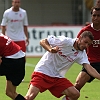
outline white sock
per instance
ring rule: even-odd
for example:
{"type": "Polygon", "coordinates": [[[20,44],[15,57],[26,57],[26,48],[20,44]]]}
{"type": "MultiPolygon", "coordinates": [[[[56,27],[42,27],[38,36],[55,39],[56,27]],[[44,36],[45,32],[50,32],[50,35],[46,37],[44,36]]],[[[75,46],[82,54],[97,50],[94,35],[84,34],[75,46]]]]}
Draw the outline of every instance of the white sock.
{"type": "MultiPolygon", "coordinates": [[[[63,100],[67,100],[65,95],[62,99],[63,100]]],[[[68,100],[71,100],[68,98],[67,96],[68,100]]]]}

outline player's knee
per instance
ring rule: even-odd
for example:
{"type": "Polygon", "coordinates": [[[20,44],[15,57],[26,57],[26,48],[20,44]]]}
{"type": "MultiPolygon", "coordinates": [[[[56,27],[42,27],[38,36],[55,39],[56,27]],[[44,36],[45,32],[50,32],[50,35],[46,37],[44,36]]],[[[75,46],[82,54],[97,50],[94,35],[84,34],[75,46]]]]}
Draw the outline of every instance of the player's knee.
{"type": "Polygon", "coordinates": [[[10,91],[6,90],[6,93],[5,93],[8,97],[12,97],[12,93],[10,91]]]}
{"type": "Polygon", "coordinates": [[[25,96],[26,100],[34,100],[36,96],[35,94],[33,95],[29,95],[25,96]]]}
{"type": "Polygon", "coordinates": [[[34,91],[31,93],[27,93],[25,97],[26,99],[27,100],[34,100],[35,98],[38,94],[39,93],[35,91],[34,93],[34,91]]]}
{"type": "Polygon", "coordinates": [[[80,97],[80,95],[79,91],[75,92],[71,95],[71,98],[73,98],[73,100],[75,99],[76,100],[80,97]]]}
{"type": "Polygon", "coordinates": [[[81,85],[77,82],[76,81],[75,85],[74,85],[77,90],[80,91],[81,87],[81,85]]]}

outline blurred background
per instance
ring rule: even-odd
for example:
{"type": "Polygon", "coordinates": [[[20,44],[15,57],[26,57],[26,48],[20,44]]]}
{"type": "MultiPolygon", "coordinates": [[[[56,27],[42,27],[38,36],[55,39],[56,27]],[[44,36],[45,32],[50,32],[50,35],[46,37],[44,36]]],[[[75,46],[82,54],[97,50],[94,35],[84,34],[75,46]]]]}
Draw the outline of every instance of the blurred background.
{"type": "MultiPolygon", "coordinates": [[[[83,25],[86,21],[90,21],[90,11],[91,7],[95,4],[96,0],[21,0],[21,7],[27,11],[29,21],[29,25],[56,25],[54,24],[59,25],[83,25]]],[[[11,0],[0,0],[0,21],[1,21],[4,10],[5,10],[10,7],[11,7],[11,0]]]]}
{"type": "MultiPolygon", "coordinates": [[[[45,38],[49,35],[51,35],[51,34],[56,36],[59,35],[64,35],[69,37],[74,38],[76,37],[78,33],[85,24],[87,22],[91,22],[91,17],[90,13],[91,7],[95,6],[96,0],[21,0],[21,8],[25,9],[27,11],[29,26],[28,25],[29,41],[30,42],[28,46],[27,45],[26,56],[33,56],[31,57],[38,56],[42,56],[45,52],[45,50],[41,47],[39,43],[41,39],[45,38]]],[[[13,0],[0,0],[0,22],[1,22],[3,15],[4,11],[9,8],[11,7],[12,1],[13,0]]]]}

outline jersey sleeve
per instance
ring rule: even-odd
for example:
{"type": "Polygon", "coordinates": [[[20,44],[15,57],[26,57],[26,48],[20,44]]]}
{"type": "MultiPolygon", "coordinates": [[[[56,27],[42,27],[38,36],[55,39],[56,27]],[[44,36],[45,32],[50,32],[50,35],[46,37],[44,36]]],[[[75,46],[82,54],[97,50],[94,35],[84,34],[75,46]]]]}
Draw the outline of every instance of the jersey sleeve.
{"type": "Polygon", "coordinates": [[[56,37],[52,35],[48,36],[47,40],[52,47],[57,46],[61,47],[63,45],[64,46],[66,39],[66,37],[64,36],[60,36],[56,37]]]}
{"type": "Polygon", "coordinates": [[[87,56],[85,49],[82,54],[78,60],[77,59],[77,63],[82,65],[83,64],[85,63],[90,64],[90,63],[87,56]]]}
{"type": "Polygon", "coordinates": [[[28,26],[28,21],[27,12],[25,11],[24,13],[25,15],[23,23],[25,26],[28,26]]]}
{"type": "Polygon", "coordinates": [[[91,29],[90,30],[91,26],[91,23],[90,25],[83,27],[79,32],[77,36],[78,39],[80,35],[85,31],[90,31],[91,29]]]}
{"type": "Polygon", "coordinates": [[[5,11],[3,15],[3,20],[2,18],[1,26],[6,26],[7,22],[7,12],[5,11]]]}

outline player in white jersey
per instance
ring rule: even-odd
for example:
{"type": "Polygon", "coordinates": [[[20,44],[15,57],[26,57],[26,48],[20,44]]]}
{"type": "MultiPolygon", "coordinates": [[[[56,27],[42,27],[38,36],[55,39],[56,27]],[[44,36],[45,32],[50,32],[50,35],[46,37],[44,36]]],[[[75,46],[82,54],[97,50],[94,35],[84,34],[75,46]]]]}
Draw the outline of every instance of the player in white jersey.
{"type": "Polygon", "coordinates": [[[45,49],[47,50],[47,51],[40,60],[36,66],[32,75],[32,78],[30,82],[30,86],[28,91],[25,97],[26,99],[27,100],[31,100],[35,99],[35,98],[39,92],[43,92],[47,90],[48,89],[55,97],[59,98],[64,95],[68,96],[71,99],[68,99],[66,96],[65,100],[77,100],[79,98],[80,94],[79,92],[70,81],[66,78],[64,78],[65,74],[68,70],[75,62],[84,66],[84,67],[90,74],[98,79],[100,79],[100,75],[97,71],[92,68],[88,60],[85,50],[88,46],[92,44],[93,40],[93,36],[91,32],[87,31],[86,31],[78,38],[76,38],[74,39],[63,36],[60,36],[56,37],[52,35],[50,37],[49,35],[47,39],[42,39],[40,42],[41,46],[45,49]]]}
{"type": "Polygon", "coordinates": [[[20,46],[21,46],[23,51],[26,52],[26,43],[27,45],[29,44],[28,33],[27,28],[28,24],[28,20],[26,10],[25,10],[21,8],[20,7],[20,0],[12,0],[12,7],[8,9],[4,12],[3,17],[1,24],[2,33],[5,35],[5,34],[10,38],[16,43],[20,46]]]}

